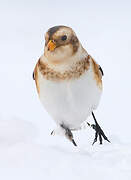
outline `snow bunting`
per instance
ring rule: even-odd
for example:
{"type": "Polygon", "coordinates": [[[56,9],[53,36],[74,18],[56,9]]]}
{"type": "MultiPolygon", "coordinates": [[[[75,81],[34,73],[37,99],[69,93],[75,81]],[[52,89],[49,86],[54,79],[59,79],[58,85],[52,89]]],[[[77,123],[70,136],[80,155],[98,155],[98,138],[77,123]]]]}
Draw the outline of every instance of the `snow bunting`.
{"type": "Polygon", "coordinates": [[[33,79],[35,80],[36,84],[37,91],[39,95],[40,100],[47,111],[52,117],[56,123],[58,127],[50,134],[62,134],[68,139],[76,146],[73,136],[72,131],[80,129],[82,123],[86,121],[87,117],[92,114],[95,124],[91,125],[87,123],[90,126],[95,130],[95,138],[93,144],[97,141],[97,137],[99,136],[100,145],[102,142],[102,137],[109,142],[103,131],[97,122],[95,116],[93,112],[97,107],[99,103],[101,97],[102,91],[102,78],[103,72],[101,67],[96,62],[87,52],[82,46],[75,33],[70,27],[64,26],[56,26],[51,28],[46,32],[45,37],[45,44],[44,53],[39,59],[35,67],[33,74],[33,79]]]}

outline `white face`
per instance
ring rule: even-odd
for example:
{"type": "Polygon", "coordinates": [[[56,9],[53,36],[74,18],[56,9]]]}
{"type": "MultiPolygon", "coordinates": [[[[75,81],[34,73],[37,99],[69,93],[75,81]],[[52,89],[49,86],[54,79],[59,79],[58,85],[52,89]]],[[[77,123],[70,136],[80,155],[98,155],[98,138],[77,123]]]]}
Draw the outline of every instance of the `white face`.
{"type": "Polygon", "coordinates": [[[59,48],[54,49],[54,51],[49,51],[47,47],[45,47],[45,55],[48,60],[53,62],[56,63],[54,62],[58,63],[57,62],[59,63],[64,61],[70,57],[72,56],[73,52],[72,48],[70,44],[67,45],[58,47],[59,48]]]}
{"type": "Polygon", "coordinates": [[[49,33],[47,32],[45,36],[45,40],[46,42],[44,52],[44,54],[48,60],[54,63],[60,63],[66,61],[68,61],[66,60],[73,56],[74,52],[74,47],[75,45],[72,39],[72,37],[76,37],[74,38],[77,39],[77,46],[78,44],[79,43],[77,38],[75,34],[71,28],[66,27],[62,27],[59,29],[54,33],[53,33],[51,37],[49,37],[49,33]],[[56,47],[52,50],[51,51],[48,47],[49,39],[53,41],[56,45],[56,47]],[[67,38],[62,39],[63,36],[67,38]]]}

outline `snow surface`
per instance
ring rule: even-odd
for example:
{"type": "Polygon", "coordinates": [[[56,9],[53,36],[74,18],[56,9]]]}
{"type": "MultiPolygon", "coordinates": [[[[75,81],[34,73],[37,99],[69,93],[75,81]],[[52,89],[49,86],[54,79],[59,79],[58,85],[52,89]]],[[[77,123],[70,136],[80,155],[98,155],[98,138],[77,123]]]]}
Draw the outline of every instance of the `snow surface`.
{"type": "MultiPolygon", "coordinates": [[[[0,33],[0,123],[0,180],[56,180],[72,179],[81,180],[89,179],[93,180],[97,179],[106,180],[131,180],[131,133],[130,129],[131,125],[130,105],[131,95],[131,70],[130,72],[131,60],[131,3],[129,0],[121,1],[107,1],[101,0],[87,1],[61,1],[57,0],[51,1],[40,0],[34,1],[14,1],[16,0],[9,1],[5,0],[0,2],[0,20],[1,24],[0,33]],[[86,130],[75,132],[74,137],[79,147],[75,147],[63,137],[54,136],[50,136],[50,132],[56,127],[54,122],[44,109],[39,101],[32,76],[32,72],[39,56],[43,53],[44,43],[44,33],[49,27],[61,24],[70,26],[74,29],[83,45],[102,67],[105,75],[103,79],[104,83],[104,90],[100,105],[96,112],[96,116],[100,124],[111,141],[111,144],[105,142],[102,146],[98,144],[91,146],[94,136],[94,131],[89,128],[86,130]]],[[[88,122],[93,122],[91,116],[88,122]]]]}

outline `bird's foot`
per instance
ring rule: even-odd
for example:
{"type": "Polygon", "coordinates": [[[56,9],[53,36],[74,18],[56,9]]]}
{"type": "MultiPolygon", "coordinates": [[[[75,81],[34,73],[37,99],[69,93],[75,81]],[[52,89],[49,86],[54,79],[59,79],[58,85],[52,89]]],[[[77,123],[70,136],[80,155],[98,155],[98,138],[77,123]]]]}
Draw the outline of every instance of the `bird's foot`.
{"type": "Polygon", "coordinates": [[[94,123],[96,124],[92,124],[91,126],[96,132],[95,133],[95,137],[93,143],[92,144],[93,146],[95,142],[96,143],[99,136],[99,141],[101,145],[103,140],[103,139],[109,142],[110,143],[109,139],[107,138],[105,134],[101,128],[98,123],[94,123]]]}
{"type": "Polygon", "coordinates": [[[66,138],[72,142],[74,146],[78,146],[77,145],[73,137],[73,135],[70,129],[66,127],[62,124],[61,127],[65,130],[65,134],[66,138]]]}
{"type": "Polygon", "coordinates": [[[99,126],[98,122],[97,122],[95,117],[93,113],[92,113],[95,123],[96,124],[91,124],[87,122],[88,126],[89,126],[95,130],[96,132],[95,133],[95,137],[93,143],[92,144],[93,146],[95,142],[96,143],[99,136],[99,141],[101,145],[103,141],[103,139],[109,142],[110,143],[109,139],[107,138],[104,132],[100,126],[99,126]]]}
{"type": "MultiPolygon", "coordinates": [[[[96,131],[94,140],[92,144],[93,146],[95,142],[97,142],[98,135],[99,137],[100,144],[102,144],[103,139],[109,142],[110,142],[101,128],[98,123],[93,112],[92,111],[92,115],[95,122],[95,124],[92,124],[91,127],[96,131]]],[[[88,125],[89,125],[89,124],[88,123],[88,125]]]]}
{"type": "Polygon", "coordinates": [[[73,135],[70,129],[66,127],[66,126],[62,124],[63,125],[61,125],[51,132],[51,135],[57,135],[64,136],[73,143],[74,146],[77,146],[76,142],[74,140],[73,135]]]}

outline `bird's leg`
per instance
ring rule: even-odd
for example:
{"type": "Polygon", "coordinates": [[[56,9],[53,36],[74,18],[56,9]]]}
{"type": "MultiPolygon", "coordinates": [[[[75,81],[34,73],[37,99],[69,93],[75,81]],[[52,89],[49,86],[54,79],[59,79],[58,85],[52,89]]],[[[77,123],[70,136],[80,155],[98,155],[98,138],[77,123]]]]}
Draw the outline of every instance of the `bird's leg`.
{"type": "Polygon", "coordinates": [[[92,111],[92,115],[95,122],[95,124],[90,125],[88,122],[87,124],[93,128],[96,132],[95,133],[95,138],[92,145],[94,145],[95,141],[96,143],[97,141],[98,135],[99,137],[100,144],[102,144],[102,140],[104,140],[101,138],[105,138],[103,139],[109,142],[110,142],[101,128],[98,123],[93,112],[92,111]]]}
{"type": "Polygon", "coordinates": [[[62,124],[61,127],[65,130],[65,134],[66,138],[70,140],[73,144],[75,146],[77,146],[76,142],[74,140],[73,135],[70,129],[66,127],[66,126],[62,124]]]}

